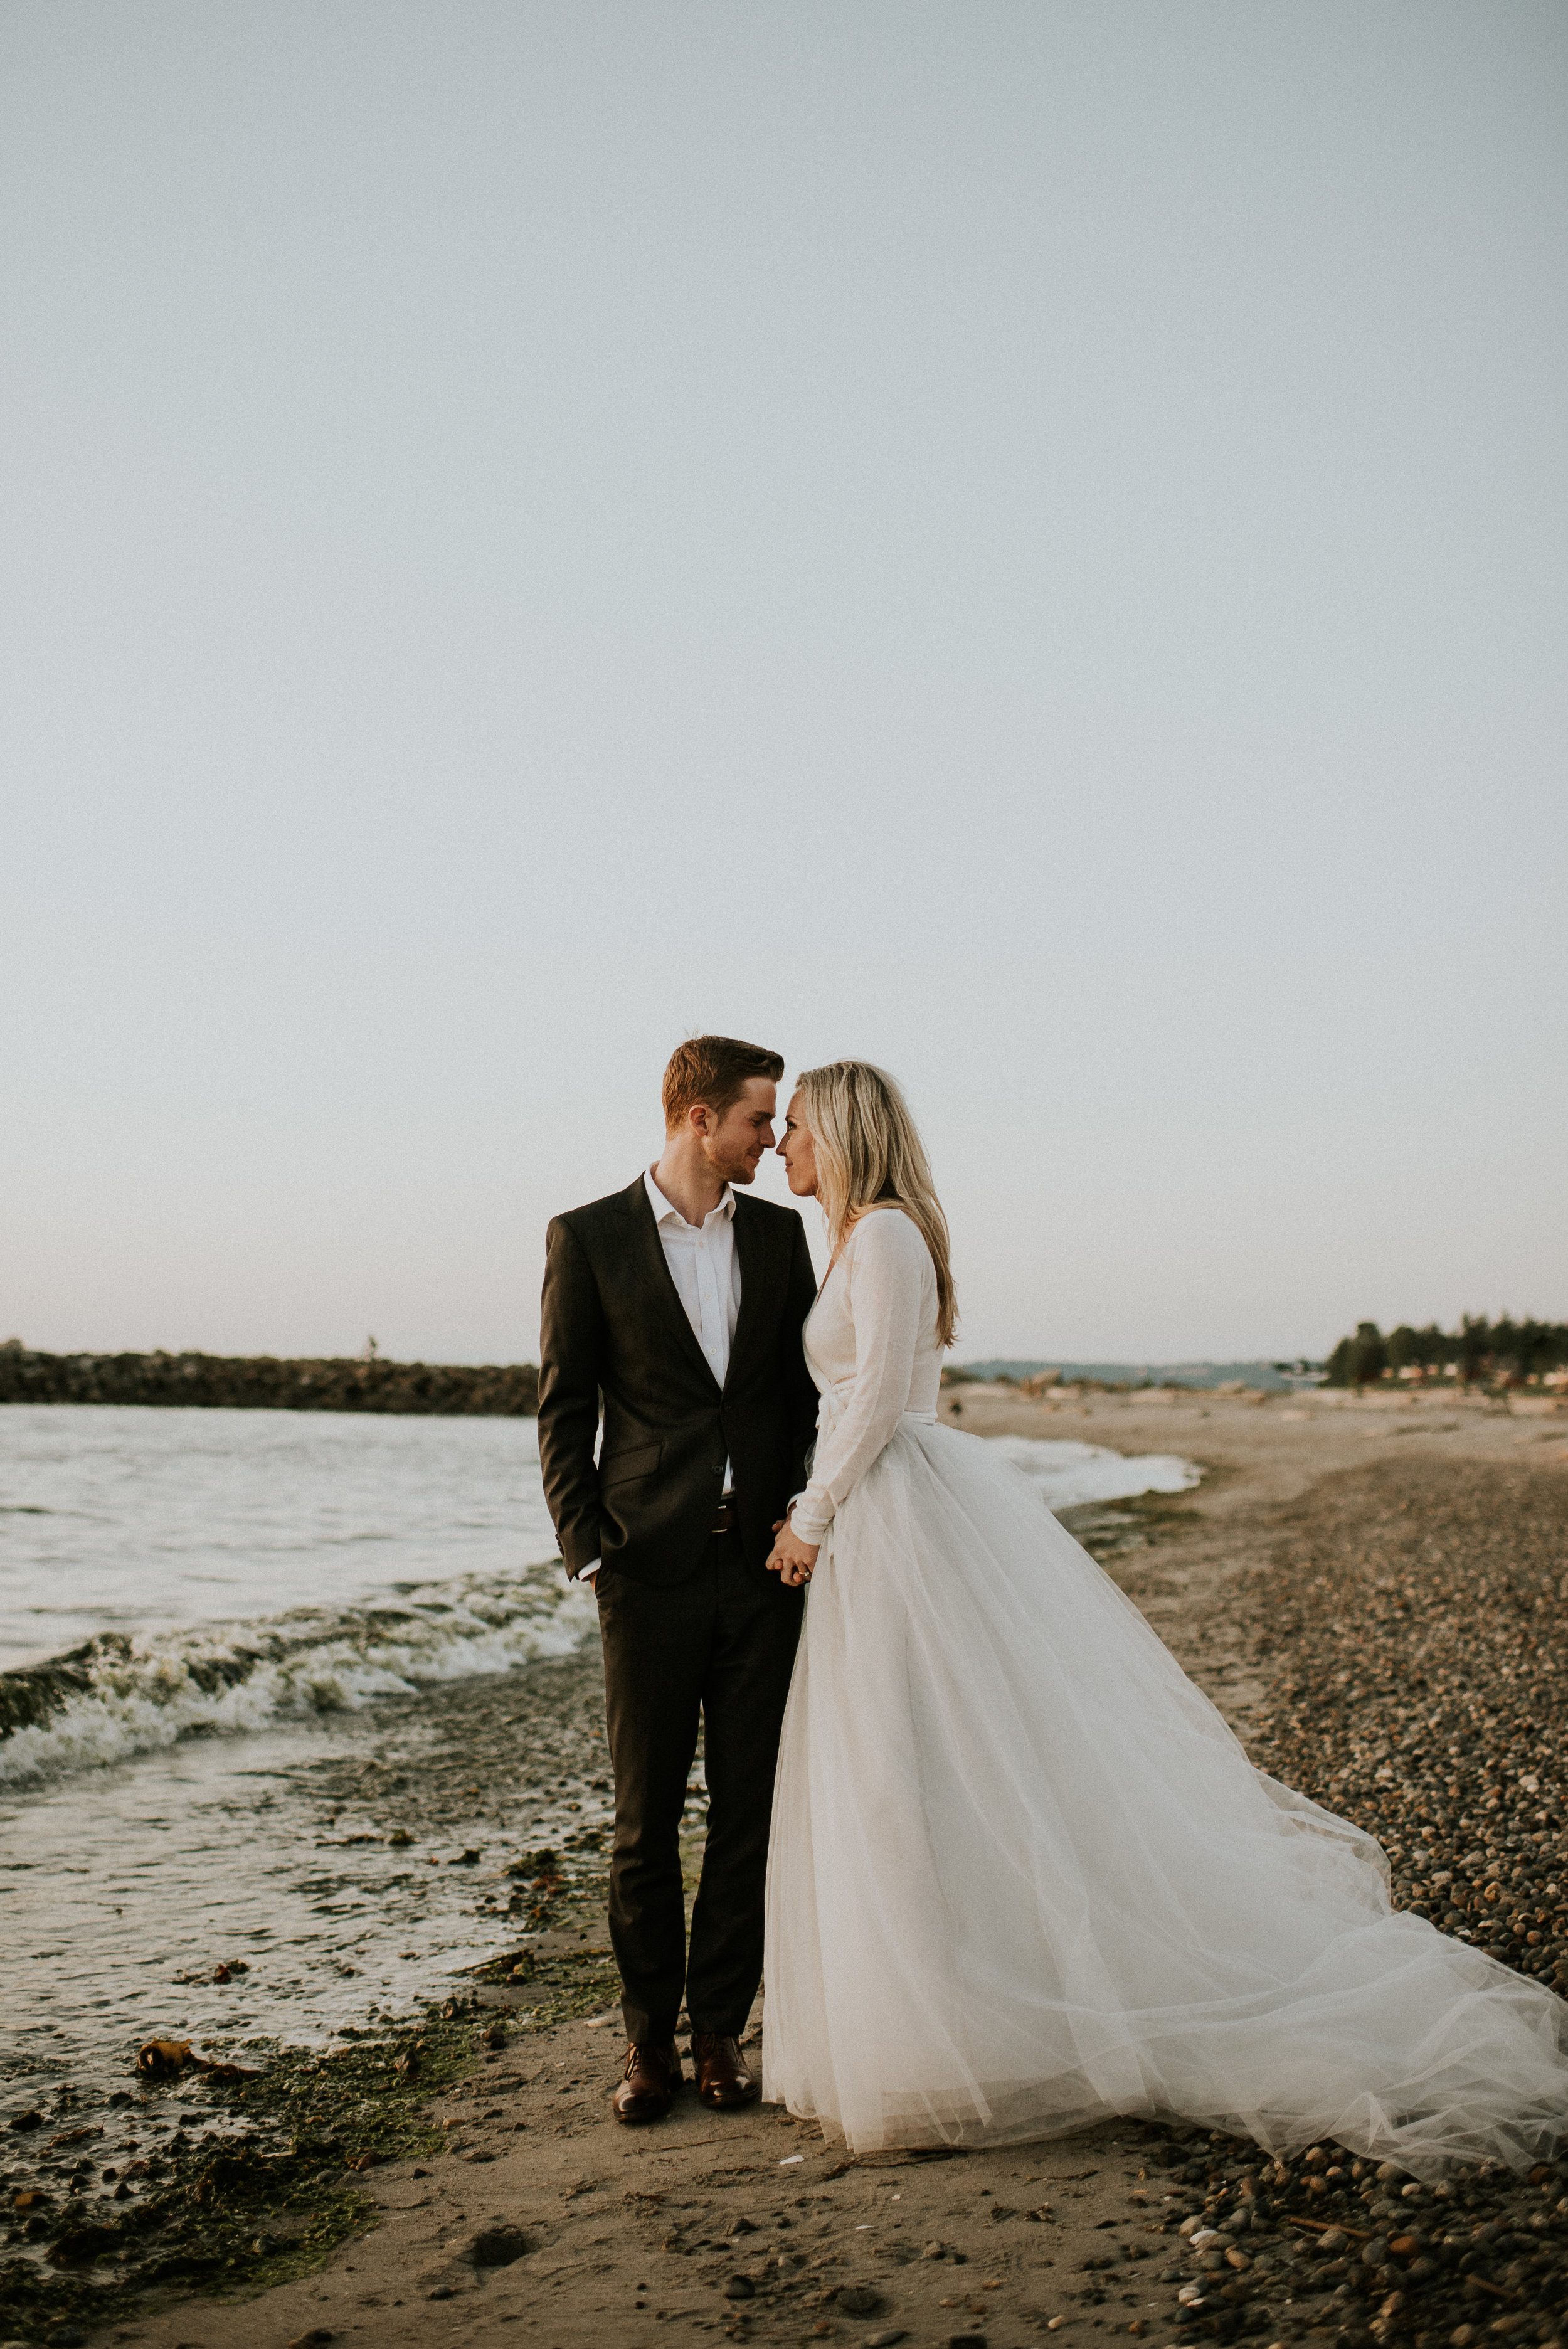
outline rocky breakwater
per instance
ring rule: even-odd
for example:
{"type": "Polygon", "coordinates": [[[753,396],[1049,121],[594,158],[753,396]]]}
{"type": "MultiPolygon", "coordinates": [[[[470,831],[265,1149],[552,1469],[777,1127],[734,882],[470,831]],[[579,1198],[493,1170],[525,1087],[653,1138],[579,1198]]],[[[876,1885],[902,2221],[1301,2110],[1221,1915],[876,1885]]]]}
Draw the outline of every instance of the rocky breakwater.
{"type": "Polygon", "coordinates": [[[54,1354],[32,1350],[14,1340],[0,1346],[0,1403],[72,1403],[348,1412],[455,1416],[534,1416],[538,1406],[538,1371],[532,1364],[469,1366],[400,1362],[376,1358],[301,1360],[216,1357],[200,1353],[54,1354]]]}

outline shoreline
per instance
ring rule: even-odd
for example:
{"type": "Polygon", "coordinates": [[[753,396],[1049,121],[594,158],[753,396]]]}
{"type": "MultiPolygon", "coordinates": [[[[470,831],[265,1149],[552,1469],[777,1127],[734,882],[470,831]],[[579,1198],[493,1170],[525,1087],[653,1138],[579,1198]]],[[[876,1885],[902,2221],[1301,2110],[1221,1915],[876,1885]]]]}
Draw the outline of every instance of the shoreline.
{"type": "MultiPolygon", "coordinates": [[[[1568,2299],[1568,2160],[1528,2178],[1461,2176],[1449,2198],[1419,2191],[1403,2219],[1424,2240],[1379,2269],[1298,2257],[1313,2220],[1402,2189],[1322,2158],[1272,2165],[1249,2143],[1130,2121],[1039,2144],[924,2160],[913,2155],[850,2160],[772,2107],[707,2115],[687,2095],[656,2129],[617,2129],[605,2109],[621,2050],[617,2023],[594,2030],[613,1992],[599,1899],[602,1855],[575,1854],[576,1882],[541,1905],[537,1872],[516,1921],[531,1975],[474,1981],[473,1994],[507,2034],[503,2050],[485,2046],[478,2017],[448,2018],[469,2041],[434,2099],[407,2098],[441,2152],[378,2164],[354,2181],[365,2202],[332,2245],[291,2253],[298,2271],[273,2281],[260,2260],[232,2274],[224,2298],[181,2293],[174,2275],[114,2313],[150,2349],[243,2349],[374,2328],[395,2349],[458,2321],[463,2340],[566,2344],[696,2328],[760,2340],[983,2337],[1003,2349],[1042,2328],[1084,2343],[1109,2328],[1150,2339],[1230,2338],[1267,2313],[1258,2342],[1439,2342],[1515,2311],[1540,2341],[1538,2260],[1568,2299]],[[1200,2273],[1176,2230],[1183,2212],[1229,2216],[1252,2265],[1185,2318],[1175,2295],[1200,2273]],[[496,2227],[521,2229],[521,2251],[492,2260],[496,2227]],[[1438,2234],[1463,2212],[1462,2250],[1438,2234]]],[[[1467,1606],[1446,1599],[1420,1619],[1424,1547],[1453,1528],[1461,1552],[1484,1540],[1517,1578],[1568,1557],[1568,1430],[1524,1428],[1501,1412],[1410,1436],[1376,1407],[1286,1408],[1196,1396],[1175,1404],[1096,1395],[1077,1405],[973,1399],[960,1423],[977,1433],[1071,1436],[1122,1450],[1178,1449],[1205,1465],[1197,1488],[1063,1513],[1268,1768],[1289,1747],[1288,1776],[1396,1844],[1390,1789],[1454,1809],[1453,1830],[1563,1837],[1563,1774],[1513,1768],[1491,1734],[1520,1683],[1519,1624],[1536,1640],[1536,1673],[1556,1672],[1563,1634],[1513,1594],[1509,1640],[1465,1650],[1467,1606]],[[1448,1658],[1476,1713],[1438,1790],[1445,1733],[1412,1748],[1397,1669],[1413,1644],[1429,1678],[1448,1658]],[[1357,1641],[1367,1658],[1361,1680],[1331,1692],[1357,1641]]],[[[587,1650],[466,1689],[470,1711],[483,1690],[494,1740],[525,1683],[557,1726],[562,1778],[603,1776],[593,1655],[587,1650]]],[[[87,2277],[18,2330],[29,2341],[92,2313],[87,2277]]],[[[345,1787],[341,1826],[391,1816],[379,1788],[345,1787]]],[[[383,2067],[418,2033],[382,2030],[356,2044],[383,2067]]],[[[1395,1865],[1396,1898],[1416,1904],[1408,1837],[1395,1865]]],[[[468,1728],[452,1717],[451,1764],[473,1747],[481,1705],[468,1728]]]]}

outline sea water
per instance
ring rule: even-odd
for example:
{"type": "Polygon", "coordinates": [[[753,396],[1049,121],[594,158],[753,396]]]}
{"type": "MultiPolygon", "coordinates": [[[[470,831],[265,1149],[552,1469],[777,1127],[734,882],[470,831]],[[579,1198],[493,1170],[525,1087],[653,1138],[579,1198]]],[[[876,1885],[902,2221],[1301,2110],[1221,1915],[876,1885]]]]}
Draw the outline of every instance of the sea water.
{"type": "MultiPolygon", "coordinates": [[[[370,1745],[378,1704],[438,1708],[455,1681],[518,1672],[593,1635],[593,1599],[564,1579],[545,1508],[532,1420],[76,1406],[0,1406],[0,2083],[28,2097],[45,2075],[98,2085],[123,2079],[137,2041],[156,2029],[248,2031],[309,2042],[366,2011],[404,2012],[501,1943],[505,1930],[476,1898],[471,1874],[442,1868],[388,1884],[387,1851],[324,1832],[310,1773],[370,1745]],[[214,1958],[250,1953],[241,2001],[190,1987],[214,1958]]],[[[1191,1485],[1199,1473],[1184,1460],[1012,1436],[997,1443],[1055,1509],[1191,1485]]],[[[528,1825],[547,1833],[574,1790],[542,1784],[528,1825]]]]}

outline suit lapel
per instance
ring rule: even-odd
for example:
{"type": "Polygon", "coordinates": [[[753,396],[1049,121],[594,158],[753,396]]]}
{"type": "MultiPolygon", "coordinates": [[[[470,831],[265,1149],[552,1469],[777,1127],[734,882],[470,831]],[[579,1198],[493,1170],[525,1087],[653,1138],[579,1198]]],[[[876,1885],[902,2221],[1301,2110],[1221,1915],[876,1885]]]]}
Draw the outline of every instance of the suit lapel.
{"type": "Polygon", "coordinates": [[[767,1324],[766,1306],[770,1268],[760,1219],[747,1200],[737,1195],[733,1219],[734,1241],[741,1280],[741,1297],[734,1339],[731,1345],[727,1388],[733,1382],[748,1351],[767,1324]]]}
{"type": "Polygon", "coordinates": [[[631,1257],[638,1289],[660,1326],[664,1328],[689,1364],[716,1392],[718,1386],[674,1283],[642,1176],[623,1195],[633,1224],[634,1237],[631,1257]]]}

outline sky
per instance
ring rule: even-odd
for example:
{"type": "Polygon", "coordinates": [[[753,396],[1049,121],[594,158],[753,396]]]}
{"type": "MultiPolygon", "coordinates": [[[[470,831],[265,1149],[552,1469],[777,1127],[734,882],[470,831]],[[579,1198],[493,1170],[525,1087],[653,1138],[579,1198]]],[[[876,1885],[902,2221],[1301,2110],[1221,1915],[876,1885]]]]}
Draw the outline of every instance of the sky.
{"type": "Polygon", "coordinates": [[[919,1116],[953,1227],[965,1356],[1150,1361],[1320,1353],[1358,1319],[1451,1322],[1462,1309],[1568,1317],[1565,761],[1568,745],[1568,16],[1555,4],[824,0],[726,5],[61,0],[0,11],[0,1332],[45,1349],[384,1353],[451,1361],[531,1359],[548,1216],[624,1185],[658,1153],[660,1071],[683,1035],[714,1030],[774,1046],[794,1070],[855,1054],[893,1070],[919,1116]]]}

